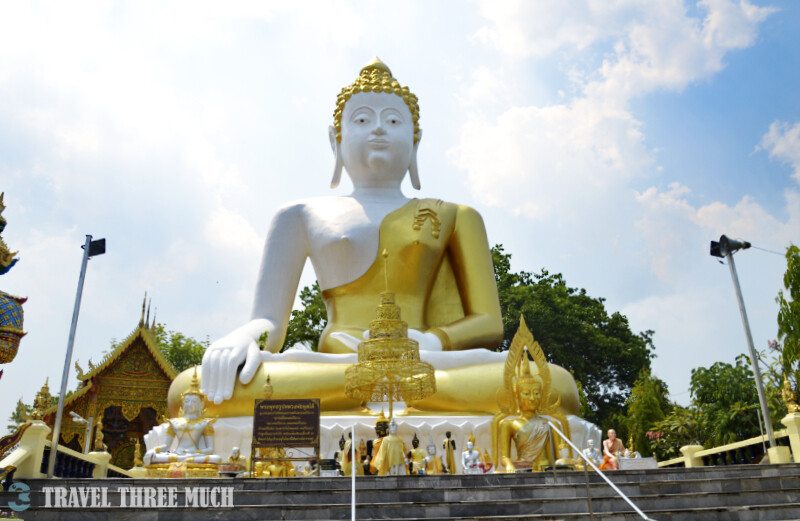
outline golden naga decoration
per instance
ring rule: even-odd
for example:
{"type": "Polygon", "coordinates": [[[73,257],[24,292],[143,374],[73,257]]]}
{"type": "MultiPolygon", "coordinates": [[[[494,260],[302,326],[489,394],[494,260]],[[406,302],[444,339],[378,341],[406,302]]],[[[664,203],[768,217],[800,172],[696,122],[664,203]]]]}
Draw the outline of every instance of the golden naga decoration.
{"type": "Polygon", "coordinates": [[[569,425],[565,415],[559,412],[560,398],[551,403],[551,378],[549,366],[541,347],[527,327],[523,316],[511,344],[504,368],[504,388],[498,392],[498,404],[501,411],[492,420],[492,442],[495,449],[495,460],[496,472],[515,472],[516,468],[511,459],[511,446],[512,440],[517,450],[517,460],[536,470],[555,461],[550,445],[550,431],[544,414],[560,422],[564,434],[570,436],[569,425]],[[538,375],[531,374],[528,352],[531,354],[538,370],[538,375]],[[503,465],[497,465],[498,456],[503,465]]]}
{"type": "MultiPolygon", "coordinates": [[[[386,290],[381,293],[381,302],[377,309],[377,317],[369,324],[369,338],[358,345],[358,362],[345,370],[345,395],[362,403],[389,400],[389,418],[393,418],[393,400],[399,399],[406,402],[423,399],[437,392],[433,365],[420,360],[418,342],[408,337],[407,323],[401,320],[400,309],[395,303],[395,295],[388,290],[388,277],[387,275],[386,290]]],[[[388,254],[385,249],[382,254],[385,264],[388,254]]]]}
{"type": "Polygon", "coordinates": [[[800,406],[797,402],[797,392],[793,390],[790,382],[787,376],[784,375],[783,387],[782,392],[782,397],[789,413],[793,413],[800,412],[800,406]]]}
{"type": "Polygon", "coordinates": [[[86,374],[80,365],[78,360],[76,360],[74,366],[76,370],[76,375],[77,379],[82,380],[85,378],[86,374]]]}
{"type": "Polygon", "coordinates": [[[414,125],[414,143],[419,142],[420,137],[418,97],[410,91],[407,86],[401,86],[393,76],[388,66],[375,56],[373,61],[361,69],[359,77],[351,85],[344,87],[338,96],[336,108],[334,112],[334,125],[336,141],[341,142],[342,137],[341,132],[342,128],[341,121],[345,104],[353,95],[363,92],[370,92],[394,94],[402,98],[410,111],[414,125]]]}
{"type": "Polygon", "coordinates": [[[101,418],[98,418],[96,425],[96,429],[94,447],[94,452],[107,452],[107,445],[103,442],[104,438],[103,427],[103,422],[101,418]]]}

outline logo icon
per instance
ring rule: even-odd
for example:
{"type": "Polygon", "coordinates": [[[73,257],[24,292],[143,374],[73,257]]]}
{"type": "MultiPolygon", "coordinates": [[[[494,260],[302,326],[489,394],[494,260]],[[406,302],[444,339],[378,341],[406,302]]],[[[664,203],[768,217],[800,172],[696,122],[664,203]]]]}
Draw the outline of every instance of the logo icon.
{"type": "Polygon", "coordinates": [[[27,484],[19,482],[13,482],[7,491],[12,492],[17,492],[17,500],[8,502],[8,507],[17,512],[26,511],[30,506],[30,488],[27,484]]]}

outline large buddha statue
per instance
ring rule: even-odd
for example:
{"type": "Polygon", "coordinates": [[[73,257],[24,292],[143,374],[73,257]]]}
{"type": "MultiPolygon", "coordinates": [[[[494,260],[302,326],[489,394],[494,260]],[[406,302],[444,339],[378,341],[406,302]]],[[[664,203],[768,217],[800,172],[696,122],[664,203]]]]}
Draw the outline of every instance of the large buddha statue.
{"type": "MultiPolygon", "coordinates": [[[[436,199],[408,199],[400,190],[407,171],[414,189],[421,187],[416,155],[421,137],[417,97],[395,79],[387,66],[377,59],[362,69],[358,79],[339,94],[329,135],[335,163],[332,186],[337,186],[344,169],[355,187],[350,195],[314,198],[291,202],[276,211],[265,242],[251,320],[209,346],[202,363],[202,387],[209,397],[209,413],[224,417],[253,415],[253,405],[268,374],[272,379],[276,398],[320,398],[322,411],[361,411],[360,404],[345,395],[345,368],[356,361],[356,352],[385,288],[394,293],[411,337],[419,343],[420,357],[436,368],[437,391],[433,396],[407,405],[425,411],[492,413],[497,411],[496,390],[502,387],[504,354],[490,351],[503,339],[503,327],[486,230],[480,216],[473,208],[436,199]],[[316,352],[291,349],[280,353],[305,260],[311,259],[329,316],[316,352]],[[265,350],[260,350],[258,340],[265,331],[268,335],[265,350]],[[386,267],[378,252],[389,251],[386,267]]],[[[565,414],[578,414],[578,396],[574,381],[564,369],[551,366],[552,380],[565,414]]],[[[176,378],[170,391],[170,413],[177,413],[178,399],[191,377],[185,373],[176,378]]]]}

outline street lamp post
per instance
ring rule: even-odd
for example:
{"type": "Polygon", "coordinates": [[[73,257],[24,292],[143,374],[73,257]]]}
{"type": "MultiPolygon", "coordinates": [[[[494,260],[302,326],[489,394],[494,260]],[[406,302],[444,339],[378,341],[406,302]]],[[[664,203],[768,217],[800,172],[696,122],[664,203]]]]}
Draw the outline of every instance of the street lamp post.
{"type": "Polygon", "coordinates": [[[92,235],[87,235],[85,243],[82,247],[84,251],[77,291],[67,348],[56,415],[53,432],[48,464],[47,478],[53,478],[62,420],[64,402],[77,323],[86,270],[89,258],[96,255],[105,254],[105,239],[92,240],[92,235]]]}
{"type": "Polygon", "coordinates": [[[767,403],[752,337],[735,265],[733,254],[737,250],[750,248],[751,244],[746,241],[735,240],[722,235],[719,242],[711,241],[710,254],[716,257],[727,258],[740,312],[750,355],[751,364],[755,379],[758,396],[771,449],[776,447],[770,414],[767,403]]]}

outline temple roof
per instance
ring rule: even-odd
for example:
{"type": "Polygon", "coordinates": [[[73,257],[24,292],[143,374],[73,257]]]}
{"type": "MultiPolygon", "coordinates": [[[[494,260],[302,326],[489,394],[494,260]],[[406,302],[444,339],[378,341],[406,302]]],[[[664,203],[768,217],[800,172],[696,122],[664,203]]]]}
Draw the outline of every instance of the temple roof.
{"type": "MultiPolygon", "coordinates": [[[[159,347],[149,322],[149,310],[147,322],[143,316],[136,329],[132,332],[112,350],[105,355],[99,364],[95,365],[90,362],[90,370],[84,373],[76,361],[77,379],[84,383],[82,387],[68,396],[63,404],[65,408],[90,391],[94,386],[93,378],[99,375],[109,368],[116,361],[120,359],[125,352],[133,346],[137,339],[141,338],[142,342],[157,365],[171,381],[177,376],[178,372],[166,358],[159,347]]],[[[45,416],[56,412],[57,404],[48,408],[45,412],[45,416]]]]}

